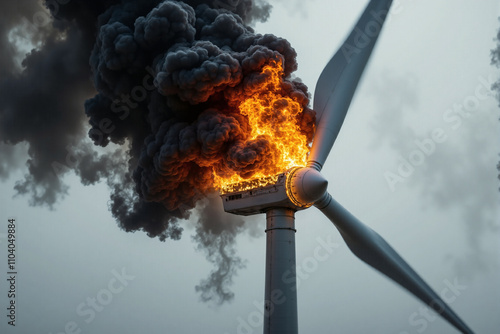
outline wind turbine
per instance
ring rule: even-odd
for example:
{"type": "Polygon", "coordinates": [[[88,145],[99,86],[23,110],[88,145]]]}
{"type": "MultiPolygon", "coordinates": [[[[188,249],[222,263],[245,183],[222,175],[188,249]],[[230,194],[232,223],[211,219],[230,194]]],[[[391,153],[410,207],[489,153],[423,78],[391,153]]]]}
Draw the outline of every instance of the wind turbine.
{"type": "Polygon", "coordinates": [[[340,48],[327,64],[319,77],[314,95],[313,108],[316,112],[316,131],[306,167],[295,167],[281,174],[271,183],[261,187],[221,194],[225,211],[240,215],[249,215],[266,213],[267,227],[265,295],[264,316],[264,334],[274,334],[281,333],[294,334],[298,333],[295,263],[295,212],[315,206],[328,217],[337,228],[347,245],[356,256],[400,285],[433,309],[457,329],[463,333],[474,333],[469,328],[440,297],[398,254],[381,236],[360,221],[336,201],[327,191],[328,182],[320,173],[340,130],[361,76],[382,28],[393,0],[371,0],[353,30],[340,48]]]}

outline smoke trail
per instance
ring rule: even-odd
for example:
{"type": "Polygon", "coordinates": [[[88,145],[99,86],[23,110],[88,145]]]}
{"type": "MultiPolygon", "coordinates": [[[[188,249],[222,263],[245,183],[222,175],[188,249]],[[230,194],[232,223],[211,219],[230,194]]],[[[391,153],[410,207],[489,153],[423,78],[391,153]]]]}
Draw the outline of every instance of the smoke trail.
{"type": "MultiPolygon", "coordinates": [[[[458,257],[449,254],[448,258],[458,276],[470,279],[479,272],[496,270],[499,266],[495,256],[485,245],[486,238],[499,232],[498,219],[498,204],[491,187],[496,161],[496,147],[491,145],[491,138],[495,136],[496,128],[484,124],[491,124],[498,115],[492,112],[491,106],[485,103],[478,106],[476,110],[471,111],[471,115],[463,120],[464,124],[456,131],[444,124],[439,124],[451,138],[455,131],[461,136],[435,146],[436,152],[425,157],[425,167],[418,169],[409,177],[404,179],[404,184],[418,189],[427,205],[437,207],[450,213],[460,212],[460,219],[456,222],[463,225],[466,238],[465,254],[458,257]]],[[[422,138],[406,124],[406,114],[418,111],[418,87],[413,77],[406,74],[402,76],[386,75],[379,76],[379,80],[373,88],[375,102],[379,111],[372,124],[377,136],[376,145],[386,142],[405,158],[416,149],[415,140],[422,138]],[[398,87],[396,94],[393,87],[398,87]]],[[[498,58],[500,49],[496,50],[498,58]]]]}
{"type": "MultiPolygon", "coordinates": [[[[496,40],[497,44],[495,49],[491,50],[491,63],[498,68],[500,68],[500,28],[497,33],[496,40]]],[[[492,90],[497,91],[497,98],[499,102],[499,107],[500,105],[500,79],[492,86],[492,90]]],[[[497,165],[497,170],[499,171],[498,178],[500,181],[500,160],[497,165]]]]}
{"type": "Polygon", "coordinates": [[[207,259],[216,266],[210,274],[208,278],[202,281],[196,286],[196,290],[200,293],[201,300],[206,302],[210,301],[219,304],[231,299],[235,296],[227,287],[231,285],[233,276],[237,270],[245,266],[244,261],[236,255],[235,244],[235,238],[238,233],[242,232],[245,227],[243,219],[225,214],[223,211],[222,204],[217,195],[203,200],[200,217],[196,229],[196,234],[193,238],[198,244],[198,250],[205,252],[207,259]]]}
{"type": "MultiPolygon", "coordinates": [[[[497,44],[495,49],[491,50],[491,64],[497,67],[498,68],[500,68],[500,28],[497,33],[497,35],[495,39],[497,44]]],[[[500,79],[493,85],[492,89],[493,89],[500,92],[500,79]]],[[[497,95],[497,99],[498,99],[500,103],[500,95],[497,95]]]]}
{"type": "MultiPolygon", "coordinates": [[[[267,165],[273,152],[273,140],[267,137],[249,138],[248,120],[238,112],[237,101],[263,87],[268,75],[261,70],[273,62],[284,66],[279,88],[281,95],[289,96],[305,110],[297,116],[297,123],[308,140],[312,137],[314,114],[308,107],[308,88],[290,76],[297,67],[295,51],[286,40],[272,35],[259,35],[248,25],[256,20],[266,20],[271,6],[264,2],[247,0],[196,0],[182,1],[167,0],[43,1],[54,17],[34,24],[34,18],[45,13],[36,0],[30,0],[21,5],[5,2],[0,5],[8,20],[0,22],[0,43],[5,52],[1,55],[0,144],[26,143],[28,147],[28,174],[14,186],[18,193],[30,195],[30,204],[52,206],[68,192],[61,176],[73,170],[86,185],[105,179],[111,191],[110,210],[121,228],[127,231],[142,230],[151,237],[179,239],[182,232],[181,220],[189,218],[193,207],[214,190],[212,183],[214,172],[222,176],[235,173],[246,178],[267,165]],[[16,46],[27,42],[35,48],[24,57],[16,46]],[[88,138],[97,146],[104,147],[96,152],[88,138]]],[[[235,271],[244,264],[234,253],[234,238],[244,227],[242,220],[231,219],[208,204],[202,204],[195,239],[217,269],[197,288],[203,299],[220,303],[233,298],[227,288],[235,271]]],[[[10,164],[2,164],[1,176],[7,175],[10,164]]],[[[3,158],[13,155],[1,147],[0,154],[3,158]]]]}

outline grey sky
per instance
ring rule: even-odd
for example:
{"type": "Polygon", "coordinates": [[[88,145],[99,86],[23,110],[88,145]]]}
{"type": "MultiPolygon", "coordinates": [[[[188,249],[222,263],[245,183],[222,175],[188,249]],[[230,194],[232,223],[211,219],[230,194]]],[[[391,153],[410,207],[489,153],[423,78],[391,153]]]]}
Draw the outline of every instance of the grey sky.
{"type": "MultiPolygon", "coordinates": [[[[478,333],[495,333],[500,327],[500,270],[498,188],[497,172],[499,123],[498,102],[492,96],[482,99],[460,123],[442,118],[454,104],[463,104],[489,76],[497,79],[500,73],[490,65],[490,51],[495,45],[494,38],[499,27],[500,6],[498,1],[420,1],[403,0],[394,2],[395,10],[384,30],[324,172],[330,182],[330,192],[350,211],[385,237],[437,292],[452,291],[452,308],[478,333]],[[437,127],[447,135],[412,173],[391,188],[384,175],[388,171],[396,173],[402,158],[407,160],[418,147],[415,143],[429,137],[437,127]]],[[[253,228],[238,235],[234,247],[247,266],[235,276],[231,290],[235,293],[233,302],[217,307],[200,301],[194,287],[213,269],[191,239],[197,233],[195,220],[182,222],[185,232],[181,240],[162,243],[140,232],[126,233],[118,228],[107,208],[109,196],[105,183],[86,187],[71,173],[63,178],[70,186],[66,198],[51,211],[46,208],[30,207],[26,197],[14,195],[13,187],[27,170],[19,169],[0,184],[0,264],[4,269],[6,256],[5,223],[9,217],[15,217],[18,224],[19,297],[18,326],[14,329],[7,325],[3,313],[0,328],[1,333],[60,333],[68,323],[74,322],[85,333],[238,333],[238,328],[249,328],[248,333],[262,333],[260,313],[264,292],[264,215],[245,219],[253,228]],[[113,298],[92,318],[88,298],[113,298]],[[110,283],[122,270],[134,277],[121,283],[110,283]]],[[[421,316],[421,303],[352,255],[331,223],[313,208],[297,214],[297,263],[303,270],[298,293],[299,309],[299,328],[302,333],[455,333],[453,328],[439,318],[421,316]],[[316,247],[322,247],[330,255],[322,262],[314,258],[316,247]]],[[[295,6],[283,1],[276,2],[268,22],[254,26],[259,33],[272,33],[288,39],[297,52],[299,68],[296,73],[313,92],[316,80],[326,62],[340,44],[365,5],[367,0],[315,0],[295,6]]],[[[6,308],[5,282],[2,277],[0,309],[6,308]]],[[[11,163],[0,163],[0,178],[4,167],[11,163]]],[[[8,150],[10,158],[20,153],[8,150]]]]}

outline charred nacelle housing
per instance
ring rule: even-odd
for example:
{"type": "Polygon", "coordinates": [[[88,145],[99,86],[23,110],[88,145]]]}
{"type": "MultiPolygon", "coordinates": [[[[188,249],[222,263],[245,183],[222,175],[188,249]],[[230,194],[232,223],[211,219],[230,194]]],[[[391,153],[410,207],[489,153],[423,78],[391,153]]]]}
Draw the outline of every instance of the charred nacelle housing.
{"type": "Polygon", "coordinates": [[[233,185],[234,191],[220,194],[225,211],[234,214],[247,216],[264,213],[273,208],[288,208],[296,211],[309,208],[312,204],[303,205],[293,200],[292,191],[292,183],[291,181],[294,177],[296,171],[300,168],[292,168],[286,172],[279,174],[275,180],[263,186],[237,191],[238,187],[233,185]]]}

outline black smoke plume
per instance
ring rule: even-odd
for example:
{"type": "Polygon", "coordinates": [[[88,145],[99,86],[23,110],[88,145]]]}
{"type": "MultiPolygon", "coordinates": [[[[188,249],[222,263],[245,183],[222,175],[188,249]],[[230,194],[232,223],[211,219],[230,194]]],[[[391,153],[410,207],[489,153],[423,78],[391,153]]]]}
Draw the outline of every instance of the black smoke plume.
{"type": "Polygon", "coordinates": [[[305,135],[311,140],[315,115],[308,107],[308,89],[290,76],[297,68],[296,53],[287,41],[273,35],[256,34],[249,24],[257,20],[267,20],[271,6],[264,2],[247,0],[43,0],[25,0],[17,2],[5,1],[0,5],[4,18],[0,23],[0,146],[1,161],[18,160],[0,164],[0,177],[5,178],[19,161],[18,144],[28,147],[27,175],[14,186],[17,193],[29,195],[31,205],[44,205],[52,208],[69,191],[62,177],[72,170],[86,186],[104,179],[110,188],[110,210],[121,228],[126,231],[145,231],[149,237],[180,239],[183,219],[189,219],[192,209],[199,203],[200,208],[196,240],[216,267],[210,276],[197,287],[202,299],[221,303],[233,297],[227,288],[235,271],[245,263],[234,254],[234,237],[244,229],[243,221],[228,217],[204,199],[214,191],[212,181],[214,170],[220,175],[238,174],[247,178],[264,165],[272,151],[272,139],[264,136],[251,140],[248,136],[248,121],[238,112],[235,99],[250,95],[261,87],[266,78],[263,67],[272,62],[283,64],[283,75],[280,93],[294,98],[304,109],[297,121],[305,135]],[[29,45],[32,50],[23,55],[23,46],[29,45]]]}

